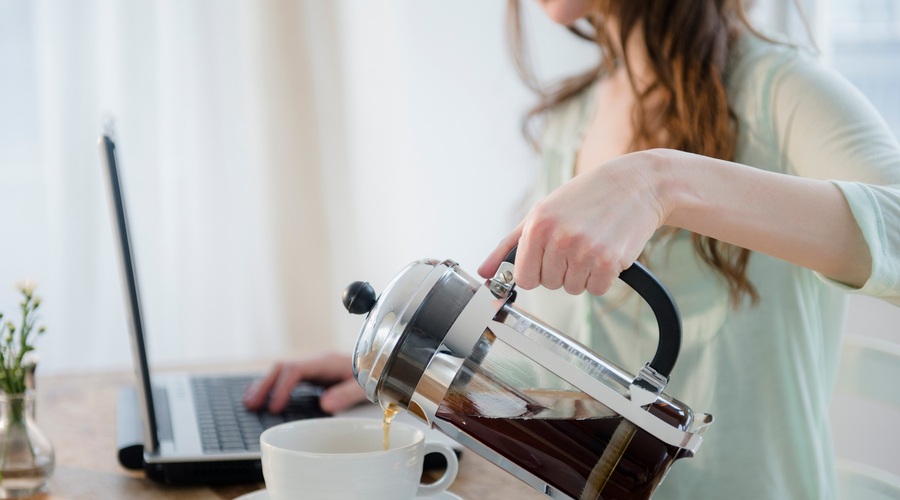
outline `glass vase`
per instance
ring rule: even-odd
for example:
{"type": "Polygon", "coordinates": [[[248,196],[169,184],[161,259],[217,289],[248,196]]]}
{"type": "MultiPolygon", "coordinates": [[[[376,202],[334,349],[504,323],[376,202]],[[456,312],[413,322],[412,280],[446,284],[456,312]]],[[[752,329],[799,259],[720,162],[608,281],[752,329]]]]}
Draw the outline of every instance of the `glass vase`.
{"type": "Polygon", "coordinates": [[[33,391],[29,390],[23,393],[15,394],[0,393],[0,498],[16,498],[30,496],[41,490],[48,482],[53,471],[55,459],[54,450],[50,442],[37,426],[34,420],[34,400],[33,391]]]}

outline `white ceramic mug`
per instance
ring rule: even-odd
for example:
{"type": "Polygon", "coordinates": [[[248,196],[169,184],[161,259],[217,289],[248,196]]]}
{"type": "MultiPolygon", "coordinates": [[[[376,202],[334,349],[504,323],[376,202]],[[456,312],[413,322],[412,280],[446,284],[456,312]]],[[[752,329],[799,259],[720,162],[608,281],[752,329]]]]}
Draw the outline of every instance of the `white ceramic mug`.
{"type": "Polygon", "coordinates": [[[315,418],[281,424],[264,431],[260,438],[263,471],[267,492],[272,500],[313,499],[407,500],[442,492],[455,480],[458,470],[458,459],[453,450],[444,443],[426,442],[423,431],[409,424],[397,422],[390,424],[389,449],[384,451],[382,422],[374,419],[336,418],[315,418]],[[442,477],[433,483],[420,484],[424,455],[433,452],[441,453],[447,460],[447,468],[442,477]]]}

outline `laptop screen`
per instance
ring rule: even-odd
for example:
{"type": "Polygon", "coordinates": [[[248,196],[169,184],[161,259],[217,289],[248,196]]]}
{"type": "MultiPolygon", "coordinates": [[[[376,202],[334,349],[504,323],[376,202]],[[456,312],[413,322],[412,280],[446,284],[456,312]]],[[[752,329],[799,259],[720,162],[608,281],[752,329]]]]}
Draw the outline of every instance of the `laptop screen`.
{"type": "Polygon", "coordinates": [[[145,347],[140,303],[136,275],[128,230],[126,214],[117,161],[115,144],[108,135],[103,135],[98,142],[106,176],[113,218],[113,225],[120,262],[129,318],[131,345],[135,360],[134,367],[136,372],[138,400],[143,417],[144,447],[145,452],[155,453],[159,446],[155,408],[153,403],[150,376],[145,347]]]}

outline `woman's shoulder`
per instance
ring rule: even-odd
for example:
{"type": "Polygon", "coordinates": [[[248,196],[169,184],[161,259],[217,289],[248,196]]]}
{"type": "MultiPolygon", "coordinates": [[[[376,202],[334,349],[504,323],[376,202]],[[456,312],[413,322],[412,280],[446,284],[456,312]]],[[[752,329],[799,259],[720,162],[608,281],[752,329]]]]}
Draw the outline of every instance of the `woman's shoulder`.
{"type": "Polygon", "coordinates": [[[739,37],[732,49],[725,75],[727,92],[732,109],[747,124],[757,123],[761,126],[771,126],[778,103],[787,103],[799,99],[841,99],[846,92],[842,77],[824,63],[818,55],[807,49],[777,37],[766,35],[767,39],[748,32],[739,37]]]}
{"type": "Polygon", "coordinates": [[[765,39],[751,32],[745,32],[738,37],[731,50],[725,76],[729,93],[734,94],[750,91],[756,94],[764,93],[783,78],[802,74],[807,69],[824,67],[817,55],[776,35],[767,35],[765,39]]]}

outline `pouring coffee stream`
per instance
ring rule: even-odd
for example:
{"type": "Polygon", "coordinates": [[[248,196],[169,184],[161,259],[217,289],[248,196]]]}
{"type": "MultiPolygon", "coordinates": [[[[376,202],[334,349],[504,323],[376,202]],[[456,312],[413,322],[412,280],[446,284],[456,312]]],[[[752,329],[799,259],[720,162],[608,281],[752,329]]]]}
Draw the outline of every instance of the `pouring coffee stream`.
{"type": "Polygon", "coordinates": [[[696,416],[687,406],[663,393],[680,348],[681,324],[677,309],[665,288],[638,262],[619,276],[652,306],[661,333],[655,357],[634,376],[516,306],[513,273],[516,251],[512,252],[487,283],[470,277],[453,261],[420,260],[409,264],[378,297],[368,283],[354,282],[343,293],[343,303],[351,313],[367,315],[353,355],[353,372],[370,400],[388,410],[399,406],[552,498],[648,498],[677,458],[693,456],[712,417],[704,414],[696,416]]]}

